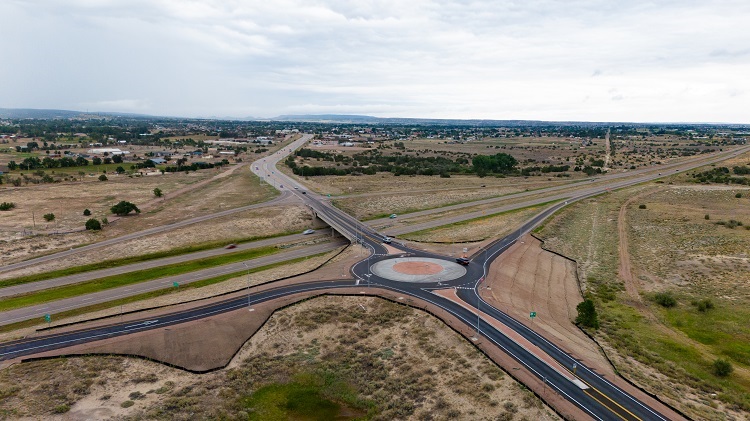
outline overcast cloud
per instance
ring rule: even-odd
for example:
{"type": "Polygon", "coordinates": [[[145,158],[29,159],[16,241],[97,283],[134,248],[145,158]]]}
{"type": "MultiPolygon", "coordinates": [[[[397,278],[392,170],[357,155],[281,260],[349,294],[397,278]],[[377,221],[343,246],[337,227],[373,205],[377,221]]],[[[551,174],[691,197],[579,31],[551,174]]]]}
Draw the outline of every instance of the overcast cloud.
{"type": "Polygon", "coordinates": [[[282,114],[323,113],[365,114],[386,117],[467,118],[616,121],[729,122],[750,123],[750,1],[636,0],[528,0],[524,1],[412,0],[280,0],[250,1],[214,0],[3,0],[0,4],[0,107],[136,112],[159,115],[200,116],[269,117],[282,114]]]}

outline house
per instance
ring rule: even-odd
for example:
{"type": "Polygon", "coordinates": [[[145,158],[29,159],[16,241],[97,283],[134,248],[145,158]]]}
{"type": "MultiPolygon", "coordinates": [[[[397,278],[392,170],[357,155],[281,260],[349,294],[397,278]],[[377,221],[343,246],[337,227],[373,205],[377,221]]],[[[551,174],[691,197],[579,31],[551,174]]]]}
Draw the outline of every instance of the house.
{"type": "Polygon", "coordinates": [[[150,161],[152,161],[155,165],[159,165],[164,164],[167,162],[165,159],[161,158],[151,158],[150,161]]]}
{"type": "Polygon", "coordinates": [[[172,157],[173,155],[173,153],[168,151],[154,151],[156,152],[152,152],[153,156],[158,157],[172,157]]]}

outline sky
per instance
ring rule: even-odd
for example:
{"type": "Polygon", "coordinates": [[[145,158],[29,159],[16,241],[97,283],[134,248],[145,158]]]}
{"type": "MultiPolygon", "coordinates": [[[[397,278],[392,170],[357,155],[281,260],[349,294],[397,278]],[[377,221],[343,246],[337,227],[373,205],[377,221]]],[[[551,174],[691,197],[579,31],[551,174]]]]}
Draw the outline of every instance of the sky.
{"type": "Polygon", "coordinates": [[[750,123],[750,2],[746,0],[564,0],[471,1],[467,0],[41,0],[1,0],[0,5],[0,107],[127,112],[166,116],[260,118],[292,114],[357,114],[387,117],[590,121],[750,123]]]}

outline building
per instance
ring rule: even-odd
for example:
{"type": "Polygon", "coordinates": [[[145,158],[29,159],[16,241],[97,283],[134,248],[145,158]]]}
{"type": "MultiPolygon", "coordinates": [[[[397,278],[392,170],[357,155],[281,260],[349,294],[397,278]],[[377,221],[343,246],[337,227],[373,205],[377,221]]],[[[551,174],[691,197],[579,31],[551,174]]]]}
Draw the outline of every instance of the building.
{"type": "Polygon", "coordinates": [[[88,150],[87,153],[93,155],[102,155],[106,153],[106,154],[113,155],[123,155],[130,154],[130,152],[128,151],[124,151],[118,148],[94,148],[88,150]]]}

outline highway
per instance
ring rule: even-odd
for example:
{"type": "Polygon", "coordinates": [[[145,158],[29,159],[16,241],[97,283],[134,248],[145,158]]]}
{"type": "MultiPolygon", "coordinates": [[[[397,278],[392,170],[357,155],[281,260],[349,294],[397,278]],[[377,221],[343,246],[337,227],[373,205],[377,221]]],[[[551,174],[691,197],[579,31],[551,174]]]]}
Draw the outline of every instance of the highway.
{"type": "MultiPolygon", "coordinates": [[[[594,420],[667,420],[667,416],[620,389],[524,325],[479,298],[478,287],[492,262],[522,235],[532,229],[555,212],[570,203],[603,193],[613,188],[619,188],[659,178],[660,174],[652,173],[607,184],[601,183],[568,195],[565,200],[549,207],[507,236],[492,243],[471,258],[464,276],[442,284],[401,282],[381,277],[370,271],[371,265],[394,257],[381,242],[382,235],[371,228],[332,206],[324,199],[276,169],[275,164],[311,138],[307,134],[298,141],[269,157],[252,163],[251,170],[283,192],[296,197],[312,209],[322,219],[352,242],[359,243],[371,251],[370,256],[351,267],[354,280],[314,281],[281,286],[267,290],[252,288],[247,296],[161,316],[157,319],[149,319],[66,333],[55,334],[0,344],[0,360],[12,359],[46,350],[63,348],[72,345],[190,321],[233,310],[292,294],[356,287],[371,288],[373,293],[379,290],[387,290],[414,297],[442,309],[478,332],[480,338],[486,338],[513,358],[547,386],[589,415],[594,420]],[[451,299],[444,294],[454,292],[456,299],[451,299]]],[[[427,257],[451,260],[441,256],[412,249],[394,243],[392,246],[414,257],[427,257]]],[[[740,154],[749,148],[743,148],[717,157],[711,161],[722,160],[740,154]]],[[[706,164],[694,162],[673,168],[679,171],[706,164]]]]}

